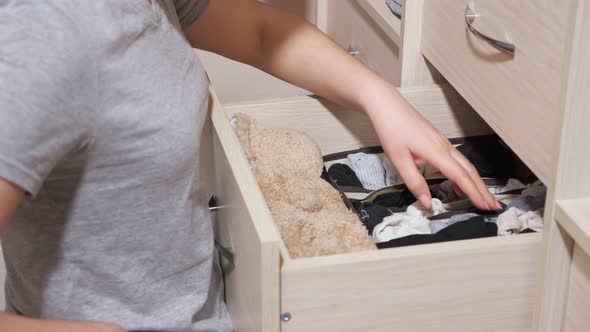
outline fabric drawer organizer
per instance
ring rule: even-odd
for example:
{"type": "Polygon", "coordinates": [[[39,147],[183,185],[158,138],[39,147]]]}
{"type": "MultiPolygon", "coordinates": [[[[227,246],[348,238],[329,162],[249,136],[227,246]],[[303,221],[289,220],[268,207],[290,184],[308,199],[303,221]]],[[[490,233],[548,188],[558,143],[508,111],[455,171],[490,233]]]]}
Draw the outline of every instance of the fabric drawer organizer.
{"type": "Polygon", "coordinates": [[[500,213],[474,209],[468,199],[462,198],[454,193],[452,187],[442,173],[426,164],[421,168],[433,195],[433,212],[423,209],[400,179],[394,175],[398,182],[392,185],[385,185],[385,180],[381,178],[381,186],[375,190],[364,188],[362,182],[357,176],[368,175],[365,171],[348,167],[351,157],[361,156],[371,161],[369,174],[374,177],[391,178],[388,174],[396,170],[386,167],[388,160],[380,146],[363,148],[324,155],[325,168],[322,177],[329,182],[339,191],[346,206],[356,212],[379,248],[385,248],[496,236],[501,236],[539,231],[543,228],[542,217],[546,188],[539,182],[534,183],[537,177],[494,135],[463,138],[453,138],[449,140],[473,162],[481,173],[492,177],[483,177],[490,191],[506,209],[500,213]],[[482,150],[484,154],[494,150],[492,160],[482,158],[482,150]],[[378,170],[382,163],[385,169],[378,170]]]}

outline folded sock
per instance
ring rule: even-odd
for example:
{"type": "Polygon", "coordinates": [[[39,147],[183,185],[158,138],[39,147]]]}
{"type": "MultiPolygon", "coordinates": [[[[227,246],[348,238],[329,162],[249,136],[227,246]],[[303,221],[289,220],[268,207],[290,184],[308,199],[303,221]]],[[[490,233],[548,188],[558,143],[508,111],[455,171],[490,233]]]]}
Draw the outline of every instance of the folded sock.
{"type": "Polygon", "coordinates": [[[545,196],[547,191],[547,189],[545,185],[539,180],[538,180],[533,183],[527,186],[527,188],[523,190],[522,195],[525,196],[545,196]]]}
{"type": "MultiPolygon", "coordinates": [[[[438,220],[446,220],[447,223],[449,221],[451,217],[458,215],[463,215],[468,213],[468,212],[461,210],[451,210],[453,211],[449,211],[437,214],[430,217],[429,216],[429,220],[433,221],[438,220]]],[[[446,208],[449,205],[445,203],[444,207],[446,208]]]]}
{"type": "Polygon", "coordinates": [[[514,158],[513,155],[509,149],[498,140],[480,140],[476,141],[469,141],[457,147],[457,149],[474,165],[481,177],[510,178],[515,176],[514,158]]]}
{"type": "Polygon", "coordinates": [[[443,229],[449,226],[448,223],[448,219],[443,219],[439,220],[431,220],[429,224],[430,230],[431,230],[431,234],[435,234],[442,230],[443,229]]]}
{"type": "Polygon", "coordinates": [[[430,222],[431,233],[434,234],[447,227],[457,223],[469,220],[475,218],[480,217],[484,217],[484,221],[494,223],[496,222],[497,216],[495,215],[481,215],[480,213],[476,213],[463,211],[449,211],[434,216],[429,218],[430,222]]]}
{"type": "Polygon", "coordinates": [[[379,195],[372,200],[373,203],[386,207],[391,208],[404,208],[411,204],[415,203],[416,199],[410,191],[406,189],[401,191],[390,192],[379,195]]]}
{"type": "Polygon", "coordinates": [[[523,211],[535,211],[540,209],[544,207],[545,203],[546,193],[546,188],[541,182],[537,181],[530,186],[526,189],[522,191],[521,196],[514,199],[511,203],[507,205],[507,209],[513,208],[517,208],[523,211]]]}
{"type": "Polygon", "coordinates": [[[346,186],[363,187],[360,181],[353,170],[349,166],[345,164],[336,163],[330,166],[327,172],[337,185],[342,186],[346,186]]]}
{"type": "Polygon", "coordinates": [[[445,212],[446,210],[441,202],[437,199],[432,199],[432,209],[426,209],[418,202],[415,203],[409,206],[405,213],[395,213],[391,216],[384,218],[382,223],[376,225],[372,233],[373,242],[377,243],[386,242],[398,238],[414,234],[431,234],[430,223],[427,217],[445,212]]]}
{"type": "Polygon", "coordinates": [[[455,224],[456,223],[466,221],[479,216],[478,214],[472,213],[467,213],[463,214],[457,214],[449,218],[449,220],[448,224],[451,225],[455,224]]]}
{"type": "Polygon", "coordinates": [[[386,186],[385,181],[385,171],[383,167],[381,159],[376,155],[368,154],[362,153],[349,154],[347,157],[351,168],[355,173],[364,188],[371,190],[375,190],[380,189],[386,186]]]}
{"type": "Polygon", "coordinates": [[[533,211],[524,211],[514,207],[513,207],[498,216],[497,220],[498,230],[498,235],[503,236],[520,233],[526,229],[530,229],[534,231],[542,231],[543,227],[543,210],[533,211]]]}
{"type": "Polygon", "coordinates": [[[367,229],[369,234],[372,234],[374,227],[384,221],[383,219],[394,214],[386,208],[376,204],[369,202],[363,202],[361,203],[352,203],[361,221],[367,229]]]}
{"type": "Polygon", "coordinates": [[[446,203],[458,200],[462,198],[455,193],[452,182],[447,180],[435,185],[431,186],[432,195],[437,198],[446,203]]]}
{"type": "Polygon", "coordinates": [[[462,222],[456,223],[441,230],[435,234],[430,234],[412,235],[395,239],[385,242],[377,243],[377,247],[381,249],[413,245],[444,242],[449,241],[470,239],[486,237],[492,237],[497,235],[498,229],[497,224],[486,222],[484,217],[479,216],[462,222]]]}
{"type": "Polygon", "coordinates": [[[525,189],[527,187],[522,182],[516,179],[512,178],[511,179],[510,178],[504,187],[498,188],[491,187],[489,188],[488,189],[491,194],[497,194],[514,191],[515,190],[525,189]]]}

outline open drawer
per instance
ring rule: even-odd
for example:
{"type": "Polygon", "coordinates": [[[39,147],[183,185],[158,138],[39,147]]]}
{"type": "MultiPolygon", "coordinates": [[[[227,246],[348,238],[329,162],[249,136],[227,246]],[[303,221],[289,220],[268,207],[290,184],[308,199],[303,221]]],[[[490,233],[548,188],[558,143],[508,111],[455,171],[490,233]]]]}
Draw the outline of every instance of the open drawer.
{"type": "MultiPolygon", "coordinates": [[[[216,211],[215,224],[217,241],[234,253],[234,266],[225,270],[226,298],[236,331],[306,331],[528,331],[531,327],[537,267],[542,235],[534,234],[460,241],[309,258],[290,258],[230,123],[231,115],[240,112],[249,114],[266,124],[305,131],[319,144],[323,154],[379,144],[367,116],[313,98],[303,97],[222,107],[211,91],[211,113],[214,130],[215,194],[221,208],[216,211]]],[[[453,89],[436,86],[422,89],[402,90],[402,94],[449,138],[490,133],[490,129],[464,102],[453,89]]]]}

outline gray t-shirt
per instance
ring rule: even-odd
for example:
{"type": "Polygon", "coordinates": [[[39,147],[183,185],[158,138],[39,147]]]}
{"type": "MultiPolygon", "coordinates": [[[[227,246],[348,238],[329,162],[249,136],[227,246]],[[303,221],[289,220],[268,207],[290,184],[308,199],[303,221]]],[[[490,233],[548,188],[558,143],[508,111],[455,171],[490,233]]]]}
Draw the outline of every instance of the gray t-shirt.
{"type": "Polygon", "coordinates": [[[210,156],[205,154],[210,137],[204,135],[207,122],[207,79],[200,63],[181,33],[178,16],[186,27],[207,7],[204,0],[185,1],[147,0],[103,0],[99,1],[19,0],[0,5],[0,176],[29,192],[7,225],[2,241],[7,268],[7,310],[31,317],[101,321],[118,323],[129,330],[154,331],[231,331],[231,323],[224,303],[219,265],[215,259],[210,215],[207,206],[208,193],[201,173],[210,156]]]}

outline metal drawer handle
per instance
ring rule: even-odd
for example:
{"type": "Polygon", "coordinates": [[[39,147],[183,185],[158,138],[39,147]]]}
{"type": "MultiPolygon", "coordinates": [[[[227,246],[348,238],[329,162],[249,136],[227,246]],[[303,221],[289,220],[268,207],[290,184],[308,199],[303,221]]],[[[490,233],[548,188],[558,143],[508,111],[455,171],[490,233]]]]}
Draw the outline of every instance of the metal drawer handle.
{"type": "Polygon", "coordinates": [[[476,36],[481,39],[487,42],[498,49],[513,56],[514,56],[516,48],[514,44],[497,40],[493,38],[489,37],[482,33],[477,30],[472,24],[477,16],[472,9],[468,6],[466,6],[465,13],[465,23],[468,30],[476,36]]]}

